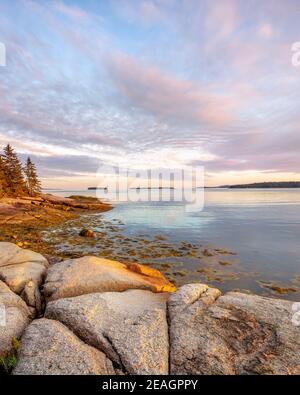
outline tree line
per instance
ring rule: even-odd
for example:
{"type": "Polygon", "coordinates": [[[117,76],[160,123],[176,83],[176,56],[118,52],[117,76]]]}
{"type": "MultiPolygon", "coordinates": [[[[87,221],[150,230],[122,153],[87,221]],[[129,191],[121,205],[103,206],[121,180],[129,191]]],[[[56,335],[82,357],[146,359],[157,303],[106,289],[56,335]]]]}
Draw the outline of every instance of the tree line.
{"type": "Polygon", "coordinates": [[[14,197],[21,196],[38,196],[41,192],[41,183],[38,177],[35,165],[34,165],[29,156],[24,166],[23,166],[14,150],[9,143],[3,150],[3,153],[0,153],[0,196],[14,197]]]}

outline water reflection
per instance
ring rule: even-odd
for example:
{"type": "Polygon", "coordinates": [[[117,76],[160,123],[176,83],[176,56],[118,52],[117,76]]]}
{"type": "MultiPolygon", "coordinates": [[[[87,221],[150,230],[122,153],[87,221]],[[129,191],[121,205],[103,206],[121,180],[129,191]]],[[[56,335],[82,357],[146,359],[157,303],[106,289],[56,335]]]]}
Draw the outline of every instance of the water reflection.
{"type": "MultiPolygon", "coordinates": [[[[205,205],[203,210],[199,209],[189,213],[182,202],[114,202],[115,208],[104,216],[109,220],[118,219],[124,223],[124,232],[133,236],[141,234],[151,236],[159,233],[167,237],[171,242],[178,243],[184,240],[198,245],[202,243],[209,243],[229,249],[237,253],[244,270],[249,273],[258,273],[260,277],[266,281],[276,281],[291,285],[293,280],[300,274],[300,189],[231,190],[217,189],[206,189],[205,194],[205,205]]],[[[260,285],[251,279],[246,285],[254,291],[259,293],[260,285]]],[[[95,195],[95,191],[72,191],[73,194],[95,195]]],[[[300,293],[291,295],[291,299],[300,299],[300,293]]],[[[55,192],[68,197],[72,192],[55,192]]],[[[106,200],[109,200],[109,193],[102,193],[106,200]]],[[[148,194],[145,189],[141,194],[148,194]]]]}

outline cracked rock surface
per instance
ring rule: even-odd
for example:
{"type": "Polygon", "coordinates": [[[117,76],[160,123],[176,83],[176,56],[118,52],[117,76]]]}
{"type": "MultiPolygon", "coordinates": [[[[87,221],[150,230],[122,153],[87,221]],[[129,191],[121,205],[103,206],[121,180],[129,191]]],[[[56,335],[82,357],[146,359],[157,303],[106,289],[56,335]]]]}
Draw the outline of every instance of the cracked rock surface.
{"type": "Polygon", "coordinates": [[[0,281],[0,312],[1,316],[0,329],[0,357],[2,357],[9,353],[12,348],[12,340],[15,336],[15,338],[20,338],[24,330],[29,323],[31,314],[26,304],[19,296],[12,292],[6,284],[0,281]]]}
{"type": "Polygon", "coordinates": [[[18,357],[18,364],[13,373],[15,375],[97,375],[116,374],[109,359],[101,352],[85,344],[79,339],[67,328],[59,322],[43,318],[32,322],[26,330],[22,338],[22,345],[18,357]]]}
{"type": "Polygon", "coordinates": [[[167,294],[159,294],[141,290],[129,290],[124,292],[115,292],[97,293],[54,301],[49,303],[45,314],[46,317],[60,321],[75,333],[85,342],[104,352],[116,365],[122,372],[130,374],[168,374],[168,362],[169,352],[168,329],[166,317],[166,306],[167,294]]]}
{"type": "Polygon", "coordinates": [[[48,261],[41,254],[25,249],[23,249],[12,243],[4,242],[0,242],[0,279],[6,283],[12,291],[21,296],[32,309],[35,313],[40,314],[42,310],[42,304],[40,292],[40,287],[44,280],[48,266],[48,261]]]}
{"type": "Polygon", "coordinates": [[[170,296],[168,303],[170,334],[170,374],[177,374],[300,374],[300,340],[299,327],[293,326],[291,318],[292,302],[233,292],[221,296],[219,291],[200,284],[192,284],[181,287],[175,294],[170,296]]]}

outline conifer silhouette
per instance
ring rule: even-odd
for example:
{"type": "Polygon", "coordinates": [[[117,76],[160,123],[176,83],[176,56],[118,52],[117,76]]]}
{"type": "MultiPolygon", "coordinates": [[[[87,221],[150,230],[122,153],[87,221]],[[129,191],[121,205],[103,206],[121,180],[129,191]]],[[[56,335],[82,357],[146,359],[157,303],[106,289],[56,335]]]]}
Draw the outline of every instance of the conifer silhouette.
{"type": "Polygon", "coordinates": [[[5,177],[5,181],[7,185],[8,194],[13,196],[17,196],[26,193],[26,188],[23,175],[22,166],[13,148],[8,144],[4,149],[4,153],[3,157],[5,177]]]}
{"type": "Polygon", "coordinates": [[[37,174],[36,168],[29,156],[23,169],[17,155],[11,145],[9,143],[4,149],[2,154],[0,154],[0,197],[13,197],[26,195],[33,196],[39,195],[41,192],[41,184],[37,174]]]}
{"type": "Polygon", "coordinates": [[[0,197],[2,197],[6,195],[7,193],[7,186],[5,170],[5,164],[2,156],[0,154],[0,197]]]}
{"type": "Polygon", "coordinates": [[[26,187],[29,195],[31,196],[35,196],[41,193],[41,184],[38,178],[36,168],[32,161],[31,161],[30,157],[28,157],[24,168],[24,172],[26,177],[26,187]]]}

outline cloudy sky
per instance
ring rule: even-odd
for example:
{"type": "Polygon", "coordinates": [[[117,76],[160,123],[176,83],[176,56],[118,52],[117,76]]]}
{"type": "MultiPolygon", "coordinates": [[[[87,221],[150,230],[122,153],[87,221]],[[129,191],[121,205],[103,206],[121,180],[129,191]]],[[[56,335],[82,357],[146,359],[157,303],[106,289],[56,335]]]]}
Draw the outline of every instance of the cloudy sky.
{"type": "Polygon", "coordinates": [[[0,145],[11,143],[23,159],[29,153],[37,164],[44,187],[73,188],[85,188],[95,183],[95,174],[100,166],[120,166],[134,169],[157,168],[181,168],[204,165],[207,185],[275,180],[300,180],[300,67],[292,66],[292,43],[300,41],[300,0],[102,0],[68,1],[0,0],[0,41],[6,45],[7,67],[0,67],[0,145]]]}

